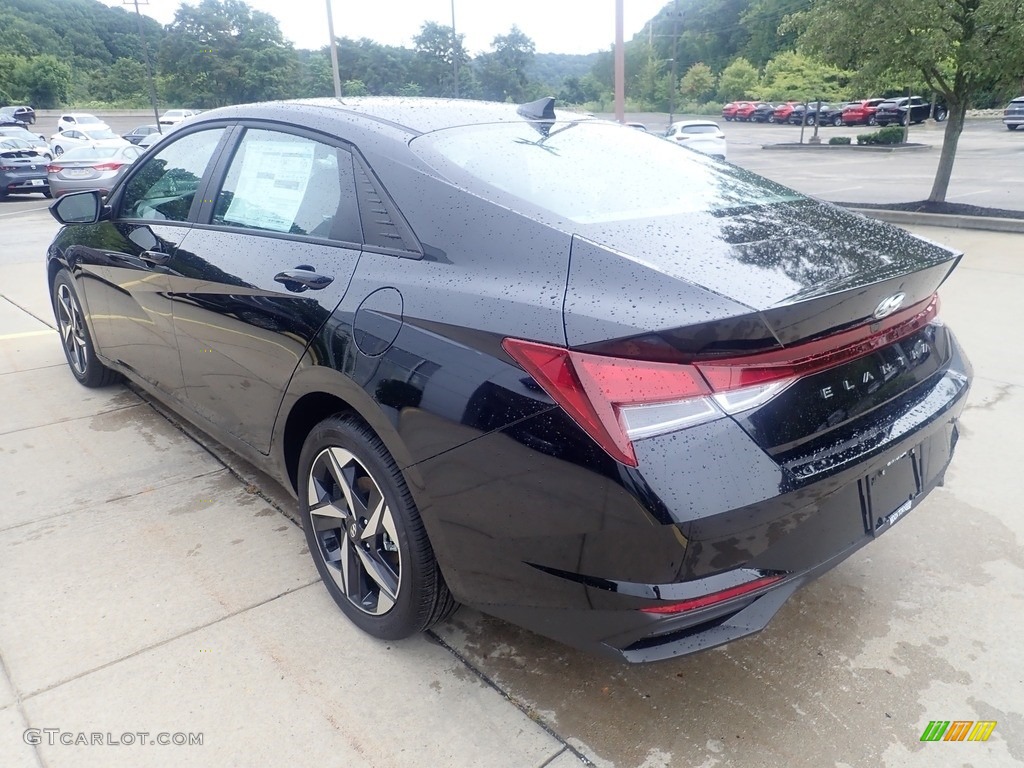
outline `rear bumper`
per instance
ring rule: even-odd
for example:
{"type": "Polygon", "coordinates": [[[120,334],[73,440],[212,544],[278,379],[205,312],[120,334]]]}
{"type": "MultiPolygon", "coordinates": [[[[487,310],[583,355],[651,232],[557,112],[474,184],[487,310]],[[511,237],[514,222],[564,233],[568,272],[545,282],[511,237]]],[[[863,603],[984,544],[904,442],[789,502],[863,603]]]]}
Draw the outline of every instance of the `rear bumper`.
{"type": "Polygon", "coordinates": [[[420,510],[447,580],[458,600],[570,645],[635,663],[666,659],[710,648],[761,630],[795,591],[890,529],[941,483],[958,438],[957,421],[966,401],[972,369],[953,340],[949,365],[923,388],[918,404],[892,421],[891,439],[857,460],[813,478],[797,478],[757,446],[737,423],[728,418],[636,444],[639,469],[628,469],[601,455],[578,450],[586,440],[558,410],[542,413],[423,463],[423,477],[428,479],[427,495],[435,501],[420,510]],[[759,590],[675,614],[653,614],[643,610],[703,598],[770,573],[782,578],[759,590]]]}

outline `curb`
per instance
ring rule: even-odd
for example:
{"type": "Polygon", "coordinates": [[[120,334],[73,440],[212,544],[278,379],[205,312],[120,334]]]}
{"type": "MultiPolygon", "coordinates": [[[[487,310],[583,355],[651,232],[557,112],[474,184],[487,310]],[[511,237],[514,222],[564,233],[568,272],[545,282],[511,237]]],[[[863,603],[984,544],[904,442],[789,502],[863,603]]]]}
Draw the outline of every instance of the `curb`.
{"type": "Polygon", "coordinates": [[[1024,219],[1015,219],[946,214],[939,214],[881,209],[870,209],[850,207],[847,210],[869,217],[895,224],[957,228],[1024,234],[1024,219]]]}
{"type": "Polygon", "coordinates": [[[917,144],[912,143],[903,145],[866,145],[848,144],[832,145],[825,142],[820,144],[796,143],[789,143],[762,145],[762,150],[787,150],[794,151],[809,150],[813,151],[830,150],[865,152],[879,152],[886,153],[929,150],[934,149],[933,145],[917,144]]]}

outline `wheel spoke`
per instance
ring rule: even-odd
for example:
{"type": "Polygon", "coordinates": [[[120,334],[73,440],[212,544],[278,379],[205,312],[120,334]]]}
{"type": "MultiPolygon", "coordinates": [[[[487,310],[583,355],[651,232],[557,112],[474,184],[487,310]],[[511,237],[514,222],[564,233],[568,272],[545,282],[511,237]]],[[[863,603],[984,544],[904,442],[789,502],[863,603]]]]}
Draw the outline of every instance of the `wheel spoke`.
{"type": "Polygon", "coordinates": [[[379,588],[381,596],[387,596],[393,603],[397,595],[398,585],[397,577],[388,566],[361,547],[355,547],[354,550],[358,556],[367,575],[379,588]]]}

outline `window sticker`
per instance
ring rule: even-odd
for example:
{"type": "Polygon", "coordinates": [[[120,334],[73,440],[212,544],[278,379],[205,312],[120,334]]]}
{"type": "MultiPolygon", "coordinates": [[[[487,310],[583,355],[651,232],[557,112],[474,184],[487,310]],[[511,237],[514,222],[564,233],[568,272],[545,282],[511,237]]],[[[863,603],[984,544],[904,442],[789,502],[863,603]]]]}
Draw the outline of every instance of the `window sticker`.
{"type": "Polygon", "coordinates": [[[315,147],[311,142],[293,142],[260,141],[247,144],[237,185],[225,218],[235,224],[279,232],[289,232],[306,191],[312,169],[315,147]]]}

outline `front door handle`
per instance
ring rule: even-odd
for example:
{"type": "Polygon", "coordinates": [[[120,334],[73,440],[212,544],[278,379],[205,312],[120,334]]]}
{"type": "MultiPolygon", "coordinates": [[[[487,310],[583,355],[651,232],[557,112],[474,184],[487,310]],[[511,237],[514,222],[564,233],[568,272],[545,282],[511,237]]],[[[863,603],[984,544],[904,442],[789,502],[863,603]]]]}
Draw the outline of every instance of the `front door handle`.
{"type": "Polygon", "coordinates": [[[333,282],[334,277],[324,275],[302,268],[297,268],[290,270],[286,270],[275,275],[274,280],[282,284],[289,290],[296,292],[301,292],[307,289],[316,290],[324,289],[333,282]]]}
{"type": "Polygon", "coordinates": [[[157,265],[164,265],[171,259],[170,255],[157,251],[147,250],[142,252],[140,257],[143,261],[157,265]]]}

